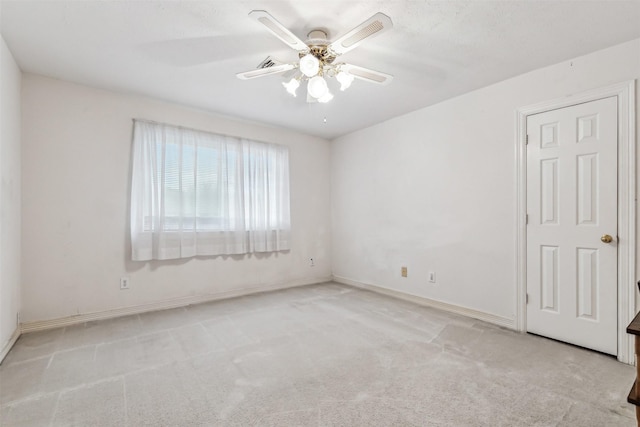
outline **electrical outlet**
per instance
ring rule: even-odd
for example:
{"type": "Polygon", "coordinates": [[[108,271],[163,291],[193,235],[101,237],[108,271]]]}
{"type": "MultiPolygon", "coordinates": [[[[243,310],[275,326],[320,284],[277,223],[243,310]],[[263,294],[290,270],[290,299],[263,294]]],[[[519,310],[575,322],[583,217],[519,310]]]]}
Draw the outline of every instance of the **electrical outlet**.
{"type": "Polygon", "coordinates": [[[406,266],[402,266],[404,267],[401,267],[401,276],[403,277],[407,277],[408,275],[407,267],[406,266]]]}
{"type": "Polygon", "coordinates": [[[428,277],[428,281],[431,283],[436,283],[436,276],[435,272],[429,272],[428,277]]]}
{"type": "Polygon", "coordinates": [[[120,282],[120,288],[121,290],[125,290],[130,289],[130,282],[128,277],[121,277],[120,282]]]}

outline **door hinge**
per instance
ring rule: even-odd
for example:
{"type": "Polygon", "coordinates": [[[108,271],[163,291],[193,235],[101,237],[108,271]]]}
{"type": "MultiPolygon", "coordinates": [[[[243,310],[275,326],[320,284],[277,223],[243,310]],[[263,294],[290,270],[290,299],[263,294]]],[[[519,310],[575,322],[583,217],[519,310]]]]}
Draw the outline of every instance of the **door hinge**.
{"type": "Polygon", "coordinates": [[[526,304],[530,303],[529,302],[529,296],[527,292],[526,297],[526,304]]]}
{"type": "Polygon", "coordinates": [[[527,226],[529,222],[529,217],[527,213],[526,215],[526,217],[525,222],[527,226]]]}
{"type": "Polygon", "coordinates": [[[526,142],[525,140],[527,146],[529,143],[529,136],[527,133],[526,138],[526,142]]]}

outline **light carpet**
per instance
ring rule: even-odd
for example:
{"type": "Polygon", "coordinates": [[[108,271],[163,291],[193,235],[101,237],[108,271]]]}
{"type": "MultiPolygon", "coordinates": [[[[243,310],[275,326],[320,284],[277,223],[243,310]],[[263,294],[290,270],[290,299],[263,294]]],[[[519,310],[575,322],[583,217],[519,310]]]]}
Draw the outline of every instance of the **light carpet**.
{"type": "Polygon", "coordinates": [[[614,358],[539,337],[513,332],[482,322],[335,283],[328,283],[255,295],[181,308],[94,322],[22,336],[0,367],[0,425],[7,426],[472,426],[635,426],[634,409],[625,399],[636,373],[633,367],[618,363],[614,358]]]}

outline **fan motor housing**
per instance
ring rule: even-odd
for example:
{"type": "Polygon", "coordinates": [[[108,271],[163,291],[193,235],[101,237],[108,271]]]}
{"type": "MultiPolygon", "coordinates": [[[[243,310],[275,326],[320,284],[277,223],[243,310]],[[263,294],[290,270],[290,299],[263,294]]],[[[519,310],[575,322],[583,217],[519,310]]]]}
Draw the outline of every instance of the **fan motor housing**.
{"type": "MultiPolygon", "coordinates": [[[[328,50],[328,46],[330,43],[327,37],[327,34],[324,30],[316,29],[309,32],[307,36],[307,40],[305,42],[309,47],[309,52],[324,64],[331,64],[337,56],[328,50]]],[[[306,55],[306,52],[300,52],[299,57],[301,58],[306,55]]]]}

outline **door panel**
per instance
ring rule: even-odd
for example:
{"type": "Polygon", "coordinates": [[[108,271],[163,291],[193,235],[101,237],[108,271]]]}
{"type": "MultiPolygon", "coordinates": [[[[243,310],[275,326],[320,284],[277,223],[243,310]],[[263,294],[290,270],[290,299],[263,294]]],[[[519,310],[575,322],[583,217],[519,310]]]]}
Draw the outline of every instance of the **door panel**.
{"type": "Polygon", "coordinates": [[[617,351],[617,99],[612,97],[529,116],[527,120],[527,210],[528,214],[527,237],[527,331],[615,355],[617,351]],[[600,240],[605,233],[614,237],[613,242],[607,243],[600,240]]]}

